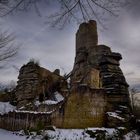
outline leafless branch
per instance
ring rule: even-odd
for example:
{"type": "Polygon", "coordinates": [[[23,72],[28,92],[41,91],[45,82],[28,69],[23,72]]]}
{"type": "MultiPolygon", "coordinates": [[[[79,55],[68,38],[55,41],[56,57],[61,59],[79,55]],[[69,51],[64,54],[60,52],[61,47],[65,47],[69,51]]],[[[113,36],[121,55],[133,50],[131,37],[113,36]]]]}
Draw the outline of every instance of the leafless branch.
{"type": "Polygon", "coordinates": [[[10,34],[6,32],[4,32],[0,34],[0,63],[1,65],[4,61],[9,60],[9,59],[17,54],[18,46],[14,44],[15,36],[14,38],[13,34],[10,34]]]}
{"type": "MultiPolygon", "coordinates": [[[[87,21],[95,18],[103,28],[103,23],[102,23],[105,16],[103,15],[106,14],[110,15],[116,17],[117,17],[119,9],[128,4],[130,0],[55,0],[53,1],[49,0],[45,0],[43,1],[47,2],[58,3],[58,5],[56,13],[54,12],[50,13],[52,14],[47,15],[48,18],[46,19],[48,23],[52,23],[52,26],[57,26],[55,25],[61,24],[63,27],[69,21],[75,21],[79,23],[79,21],[84,22],[82,21],[87,21]]],[[[5,0],[8,2],[5,4],[0,2],[0,16],[2,17],[8,15],[14,11],[17,10],[24,10],[22,11],[28,10],[29,7],[34,6],[36,12],[40,17],[41,15],[41,13],[39,9],[39,2],[40,4],[42,0],[12,0],[13,2],[14,3],[10,3],[10,0],[5,0]]]]}
{"type": "Polygon", "coordinates": [[[89,1],[90,0],[87,0],[88,6],[89,4],[90,9],[92,12],[92,13],[95,17],[99,24],[105,29],[105,27],[101,21],[100,20],[98,16],[91,5],[89,1]]]}
{"type": "Polygon", "coordinates": [[[0,16],[3,17],[11,13],[17,8],[19,7],[20,4],[21,6],[21,2],[22,4],[24,0],[19,0],[21,1],[17,2],[15,6],[11,8],[10,9],[10,10],[5,13],[0,16]]]}

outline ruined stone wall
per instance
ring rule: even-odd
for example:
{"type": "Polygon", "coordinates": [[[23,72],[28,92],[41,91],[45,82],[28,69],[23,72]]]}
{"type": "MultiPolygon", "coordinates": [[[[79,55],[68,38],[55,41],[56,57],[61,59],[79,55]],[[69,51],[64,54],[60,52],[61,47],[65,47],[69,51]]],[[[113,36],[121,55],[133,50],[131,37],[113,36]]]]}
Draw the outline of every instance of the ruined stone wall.
{"type": "Polygon", "coordinates": [[[34,65],[34,63],[29,63],[26,65],[22,66],[21,70],[20,68],[18,79],[19,79],[17,83],[16,92],[15,92],[17,100],[18,106],[21,106],[26,104],[30,101],[34,99],[39,93],[40,91],[39,92],[40,88],[39,90],[40,85],[39,76],[39,70],[38,72],[39,67],[38,65],[34,65]]]}
{"type": "Polygon", "coordinates": [[[92,46],[94,45],[94,46],[98,44],[97,28],[97,25],[95,21],[91,20],[91,22],[90,20],[88,25],[88,23],[84,23],[80,24],[79,28],[76,34],[76,54],[80,52],[78,51],[86,48],[87,49],[92,46]]]}
{"type": "Polygon", "coordinates": [[[21,68],[19,76],[18,84],[15,90],[16,92],[17,103],[18,107],[20,107],[34,101],[41,94],[45,94],[48,98],[54,91],[61,90],[63,95],[65,99],[60,106],[52,107],[51,110],[55,112],[49,113],[41,113],[40,115],[39,111],[49,111],[47,107],[43,106],[37,110],[33,110],[38,112],[13,112],[6,114],[0,116],[0,127],[3,128],[16,130],[31,128],[36,128],[39,122],[46,126],[50,125],[54,125],[61,128],[76,128],[97,127],[101,127],[105,126],[110,127],[123,126],[123,123],[127,125],[131,117],[131,113],[129,105],[128,85],[126,81],[122,71],[119,66],[120,65],[119,61],[123,58],[119,53],[115,53],[111,51],[110,47],[103,45],[98,45],[98,39],[96,23],[95,21],[89,21],[88,23],[84,23],[80,25],[79,29],[76,35],[76,54],[75,61],[71,76],[71,90],[70,95],[67,89],[67,84],[64,79],[64,78],[59,75],[59,71],[57,70],[53,73],[31,62],[21,68]],[[112,116],[114,113],[118,115],[117,117],[112,116]],[[56,88],[59,83],[59,89],[56,88]]]}
{"type": "Polygon", "coordinates": [[[107,96],[108,104],[109,107],[113,105],[115,107],[117,104],[129,106],[130,108],[130,102],[129,98],[128,85],[126,81],[122,71],[119,66],[120,65],[119,62],[122,58],[122,57],[119,53],[115,53],[114,52],[107,54],[103,54],[102,58],[101,58],[99,63],[100,67],[100,76],[102,83],[102,87],[105,88],[107,96]]]}
{"type": "Polygon", "coordinates": [[[48,70],[37,65],[32,62],[30,62],[23,66],[22,66],[19,72],[18,80],[16,89],[15,90],[16,97],[17,99],[17,103],[18,107],[20,107],[27,104],[35,99],[39,97],[40,94],[44,94],[44,97],[47,91],[48,93],[49,98],[54,91],[53,90],[53,88],[57,88],[52,86],[55,86],[58,82],[61,89],[62,90],[67,88],[67,84],[63,77],[48,70]]]}
{"type": "Polygon", "coordinates": [[[114,104],[130,105],[129,104],[128,85],[126,81],[122,71],[119,66],[120,64],[119,62],[122,58],[121,54],[117,53],[111,51],[110,47],[103,45],[98,45],[98,39],[96,22],[94,21],[89,21],[88,23],[84,23],[80,25],[78,30],[76,34],[76,54],[74,66],[72,71],[71,80],[72,86],[74,86],[78,81],[79,85],[85,84],[91,87],[98,88],[104,88],[108,97],[108,100],[109,106],[114,106],[114,104]]]}
{"type": "Polygon", "coordinates": [[[86,88],[85,91],[82,95],[80,91],[76,91],[70,94],[67,101],[65,105],[65,107],[64,114],[61,125],[57,124],[55,125],[57,126],[63,128],[79,128],[96,127],[100,127],[104,126],[105,122],[104,123],[105,116],[106,102],[105,93],[104,91],[100,89],[96,90],[92,90],[88,91],[86,88]]]}
{"type": "Polygon", "coordinates": [[[23,130],[28,130],[26,129],[33,130],[41,130],[46,128],[51,125],[62,126],[63,118],[63,113],[61,109],[61,107],[62,103],[58,103],[57,105],[50,105],[45,106],[41,105],[37,110],[16,110],[12,112],[7,113],[2,115],[0,113],[0,128],[12,131],[23,130]]]}

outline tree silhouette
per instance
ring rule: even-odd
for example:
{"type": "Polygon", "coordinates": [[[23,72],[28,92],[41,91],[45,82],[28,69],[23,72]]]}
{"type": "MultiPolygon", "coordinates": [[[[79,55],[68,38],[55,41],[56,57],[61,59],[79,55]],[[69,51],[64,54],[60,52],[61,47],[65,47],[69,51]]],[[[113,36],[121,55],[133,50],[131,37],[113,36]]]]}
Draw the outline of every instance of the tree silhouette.
{"type": "Polygon", "coordinates": [[[14,39],[15,39],[13,35],[14,34],[10,34],[6,32],[2,32],[0,35],[0,67],[1,69],[4,65],[3,61],[4,62],[8,60],[15,55],[16,55],[18,48],[18,46],[14,46],[15,44],[14,43],[14,39]]]}
{"type": "Polygon", "coordinates": [[[130,4],[131,0],[52,0],[11,0],[1,0],[0,3],[0,16],[2,17],[7,15],[15,11],[20,10],[20,11],[23,10],[24,11],[30,9],[30,7],[34,7],[39,15],[41,15],[41,13],[39,9],[40,8],[39,5],[41,2],[46,4],[46,6],[50,3],[56,4],[58,5],[57,7],[58,9],[55,13],[55,11],[48,15],[48,19],[47,17],[48,23],[51,23],[52,26],[60,25],[63,26],[68,23],[72,21],[76,21],[78,23],[85,21],[87,21],[93,19],[97,20],[99,24],[101,24],[103,27],[103,22],[108,15],[110,16],[114,16],[116,17],[118,15],[121,8],[129,4],[130,4]]]}

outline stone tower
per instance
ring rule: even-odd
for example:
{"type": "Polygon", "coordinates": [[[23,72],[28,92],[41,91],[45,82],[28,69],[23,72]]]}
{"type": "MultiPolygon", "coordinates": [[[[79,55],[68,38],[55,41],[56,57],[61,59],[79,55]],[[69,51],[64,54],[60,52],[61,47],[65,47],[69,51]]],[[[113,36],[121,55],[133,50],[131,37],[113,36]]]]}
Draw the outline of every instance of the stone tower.
{"type": "Polygon", "coordinates": [[[99,70],[98,70],[96,65],[92,66],[88,63],[91,63],[87,61],[92,59],[88,58],[92,56],[90,56],[92,50],[90,50],[96,46],[97,46],[98,42],[97,30],[97,26],[95,21],[89,21],[89,23],[82,23],[79,28],[76,34],[76,54],[74,66],[72,73],[71,79],[72,85],[76,84],[77,83],[88,85],[89,85],[92,87],[99,88],[100,85],[99,80],[99,70]]]}

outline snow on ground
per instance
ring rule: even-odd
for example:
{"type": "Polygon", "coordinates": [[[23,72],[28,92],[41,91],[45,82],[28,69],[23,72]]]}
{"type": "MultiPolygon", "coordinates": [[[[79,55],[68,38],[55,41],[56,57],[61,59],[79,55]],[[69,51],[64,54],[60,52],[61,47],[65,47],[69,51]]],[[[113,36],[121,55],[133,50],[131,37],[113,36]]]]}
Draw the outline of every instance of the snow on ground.
{"type": "Polygon", "coordinates": [[[40,136],[36,136],[35,137],[33,136],[28,137],[30,136],[26,136],[19,133],[21,132],[17,133],[13,133],[13,132],[2,129],[0,129],[0,140],[41,140],[42,137],[40,136]]]}
{"type": "Polygon", "coordinates": [[[0,129],[0,140],[26,140],[26,136],[20,136],[14,135],[11,131],[7,131],[2,129],[0,129]]]}
{"type": "Polygon", "coordinates": [[[83,129],[56,129],[56,131],[54,131],[48,130],[47,133],[50,139],[51,140],[93,140],[95,139],[91,138],[87,135],[86,136],[83,129]]]}
{"type": "MultiPolygon", "coordinates": [[[[91,138],[90,135],[89,135],[85,132],[88,130],[92,130],[90,131],[96,132],[96,130],[99,130],[106,131],[106,133],[108,136],[112,136],[118,131],[114,128],[90,128],[86,129],[57,129],[54,131],[48,130],[44,132],[49,136],[49,139],[52,140],[96,140],[96,138],[91,138]]],[[[140,135],[139,137],[136,133],[130,132],[128,134],[124,136],[123,140],[140,140],[140,135]]],[[[109,137],[111,138],[115,140],[116,140],[117,137],[109,137]]],[[[124,129],[123,126],[122,128],[118,128],[120,129],[124,129]]]]}
{"type": "Polygon", "coordinates": [[[132,132],[127,133],[124,137],[125,140],[140,140],[140,136],[135,134],[137,133],[134,131],[130,131],[132,132]]]}
{"type": "Polygon", "coordinates": [[[11,111],[15,110],[16,108],[17,107],[13,106],[8,102],[0,102],[0,114],[2,115],[11,111]]]}
{"type": "MultiPolygon", "coordinates": [[[[96,138],[91,138],[86,132],[85,134],[85,130],[92,130],[93,132],[97,130],[105,130],[107,133],[108,134],[111,136],[113,136],[113,135],[116,131],[116,129],[114,128],[90,128],[86,129],[56,129],[55,131],[47,130],[46,132],[48,135],[50,139],[51,140],[96,140],[96,138]]],[[[124,136],[123,140],[140,140],[140,136],[137,135],[136,132],[132,132],[134,131],[130,132],[124,136]]],[[[112,139],[116,140],[116,137],[112,138],[112,139]]],[[[124,129],[123,126],[122,128],[118,128],[120,129],[124,129]]]]}
{"type": "Polygon", "coordinates": [[[56,91],[54,94],[57,102],[60,102],[64,100],[64,98],[60,93],[56,91]]]}
{"type": "Polygon", "coordinates": [[[111,135],[117,130],[114,128],[103,128],[105,127],[100,128],[96,127],[98,128],[94,127],[96,128],[89,128],[86,130],[92,130],[93,131],[100,130],[104,130],[110,135],[111,135]]]}
{"type": "MultiPolygon", "coordinates": [[[[52,140],[97,140],[94,138],[90,138],[90,137],[86,132],[85,134],[85,130],[90,130],[94,131],[99,130],[103,130],[107,131],[108,134],[111,135],[115,132],[115,129],[113,128],[90,128],[86,129],[57,129],[54,131],[50,130],[46,130],[43,132],[42,133],[43,136],[39,135],[36,135],[35,131],[34,134],[32,131],[32,135],[29,136],[25,135],[24,135],[23,131],[15,132],[13,134],[13,132],[1,129],[0,130],[0,140],[40,140],[47,134],[48,137],[49,135],[49,139],[52,140]]],[[[123,140],[140,140],[140,136],[136,135],[136,132],[134,131],[132,131],[130,132],[124,136],[123,140]]]]}

